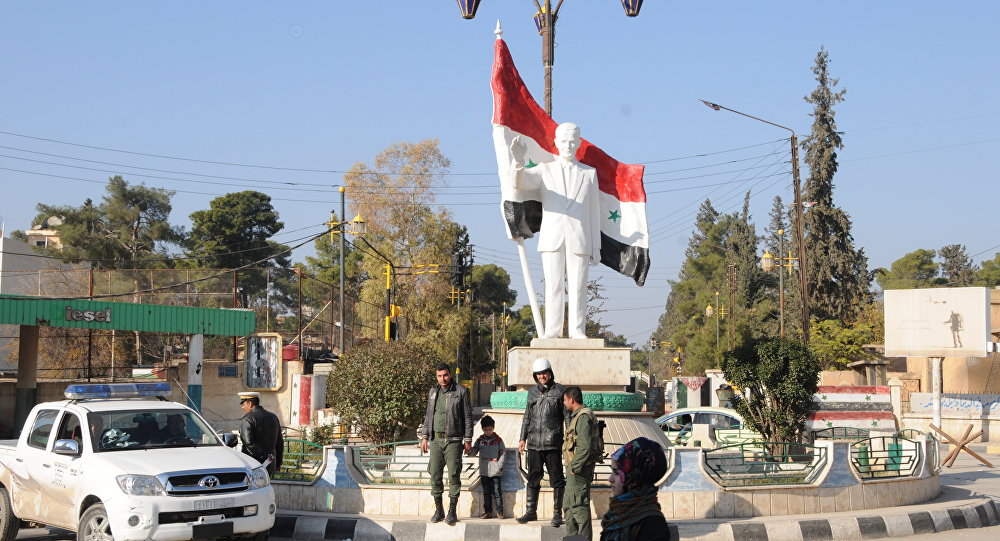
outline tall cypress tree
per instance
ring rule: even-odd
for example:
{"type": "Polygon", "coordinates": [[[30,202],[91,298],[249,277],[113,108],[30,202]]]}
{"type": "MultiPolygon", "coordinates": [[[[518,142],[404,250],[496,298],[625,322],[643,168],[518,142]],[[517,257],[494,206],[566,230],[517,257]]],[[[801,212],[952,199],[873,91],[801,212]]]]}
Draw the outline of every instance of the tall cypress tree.
{"type": "Polygon", "coordinates": [[[764,322],[768,318],[767,308],[761,309],[763,303],[768,303],[769,278],[759,265],[757,251],[760,239],[752,222],[749,210],[750,192],[746,192],[741,212],[732,216],[730,231],[726,244],[727,251],[726,264],[726,289],[729,293],[730,301],[725,325],[727,349],[735,347],[747,336],[760,336],[767,334],[764,322]]]}
{"type": "Polygon", "coordinates": [[[838,168],[837,151],[843,147],[841,133],[837,131],[834,106],[844,100],[845,89],[836,90],[840,80],[829,76],[829,55],[822,47],[817,55],[812,70],[818,83],[817,88],[804,100],[814,106],[811,133],[802,144],[809,173],[805,186],[804,203],[810,205],[804,219],[805,241],[811,317],[817,320],[838,320],[852,323],[869,297],[870,279],[864,250],[854,248],[850,217],[833,202],[834,184],[833,180],[838,168]]]}

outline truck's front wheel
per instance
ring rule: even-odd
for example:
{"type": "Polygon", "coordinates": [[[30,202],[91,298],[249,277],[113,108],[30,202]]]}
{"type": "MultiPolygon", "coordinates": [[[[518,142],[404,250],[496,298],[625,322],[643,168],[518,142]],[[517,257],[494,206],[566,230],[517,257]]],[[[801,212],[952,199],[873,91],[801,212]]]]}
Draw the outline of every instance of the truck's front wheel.
{"type": "Polygon", "coordinates": [[[18,534],[19,526],[19,521],[13,512],[11,501],[6,488],[0,486],[0,541],[13,541],[18,534]]]}
{"type": "Polygon", "coordinates": [[[94,504],[86,510],[81,518],[77,534],[77,541],[112,541],[114,540],[107,514],[103,504],[94,504]]]}

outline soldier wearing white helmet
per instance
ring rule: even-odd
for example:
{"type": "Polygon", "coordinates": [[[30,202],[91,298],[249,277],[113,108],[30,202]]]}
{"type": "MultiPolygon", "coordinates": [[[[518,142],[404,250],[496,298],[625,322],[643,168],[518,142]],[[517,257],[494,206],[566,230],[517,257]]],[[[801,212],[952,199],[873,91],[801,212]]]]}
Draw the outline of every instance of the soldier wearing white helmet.
{"type": "Polygon", "coordinates": [[[523,418],[518,449],[522,453],[526,453],[525,461],[528,472],[526,503],[526,513],[516,520],[521,523],[537,520],[537,503],[544,469],[548,471],[551,486],[553,490],[554,509],[551,524],[556,527],[563,525],[562,512],[562,505],[565,483],[561,455],[565,414],[563,400],[564,387],[555,381],[550,361],[546,358],[537,358],[532,365],[533,375],[537,385],[529,389],[526,409],[523,418]]]}

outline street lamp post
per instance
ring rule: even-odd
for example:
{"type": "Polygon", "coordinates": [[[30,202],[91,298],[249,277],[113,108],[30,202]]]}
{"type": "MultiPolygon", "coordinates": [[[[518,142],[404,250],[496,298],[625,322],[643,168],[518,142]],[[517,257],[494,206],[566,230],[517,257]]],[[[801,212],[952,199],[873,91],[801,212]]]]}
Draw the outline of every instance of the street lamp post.
{"type": "Polygon", "coordinates": [[[719,360],[720,346],[720,325],[719,320],[721,315],[724,315],[725,308],[720,303],[719,299],[720,291],[715,291],[716,302],[715,307],[711,304],[708,305],[705,310],[706,317],[711,318],[714,314],[716,325],[716,355],[717,361],[719,360]]]}
{"type": "MultiPolygon", "coordinates": [[[[554,46],[555,26],[559,12],[564,0],[559,0],[554,9],[551,0],[533,0],[537,10],[533,18],[537,30],[542,38],[542,59],[545,81],[544,104],[547,115],[552,116],[552,67],[554,63],[554,46]]],[[[473,19],[482,0],[457,0],[463,19],[473,19]]],[[[634,17],[639,15],[643,0],[620,0],[627,16],[634,17]]]]}
{"type": "Polygon", "coordinates": [[[779,266],[779,333],[781,337],[785,337],[784,316],[784,284],[783,279],[784,269],[787,268],[789,272],[794,268],[794,262],[800,259],[792,257],[790,249],[786,256],[781,256],[784,252],[783,238],[784,230],[780,228],[777,233],[779,238],[779,256],[775,257],[766,251],[761,259],[761,267],[764,271],[769,272],[776,266],[779,266]],[[775,265],[776,260],[778,265],[775,265]]]}
{"type": "Polygon", "coordinates": [[[339,235],[339,345],[339,352],[342,356],[345,349],[345,286],[345,247],[346,243],[345,234],[363,235],[367,226],[359,213],[351,222],[342,221],[346,213],[345,206],[345,187],[340,186],[338,190],[340,194],[340,221],[336,220],[333,212],[330,213],[330,221],[325,224],[330,228],[331,242],[335,235],[339,235]]]}
{"type": "Polygon", "coordinates": [[[791,164],[793,181],[795,234],[799,264],[799,274],[801,299],[802,341],[808,344],[809,337],[810,315],[804,239],[803,210],[800,181],[797,134],[790,128],[738,111],[704,100],[699,100],[707,106],[717,111],[723,109],[767,124],[787,130],[791,133],[790,139],[791,147],[791,164]]]}

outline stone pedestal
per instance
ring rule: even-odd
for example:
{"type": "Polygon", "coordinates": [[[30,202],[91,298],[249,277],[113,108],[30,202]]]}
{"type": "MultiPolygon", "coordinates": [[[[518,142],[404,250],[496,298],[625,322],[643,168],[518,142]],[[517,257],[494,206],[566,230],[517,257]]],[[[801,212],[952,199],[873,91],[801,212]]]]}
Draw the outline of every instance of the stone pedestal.
{"type": "Polygon", "coordinates": [[[564,338],[548,339],[534,338],[530,347],[513,347],[508,354],[508,385],[522,387],[536,384],[532,375],[532,365],[535,359],[544,357],[550,360],[556,381],[567,386],[576,385],[581,387],[584,392],[609,391],[622,391],[630,382],[630,348],[616,347],[604,347],[604,339],[568,339],[564,338]]]}

